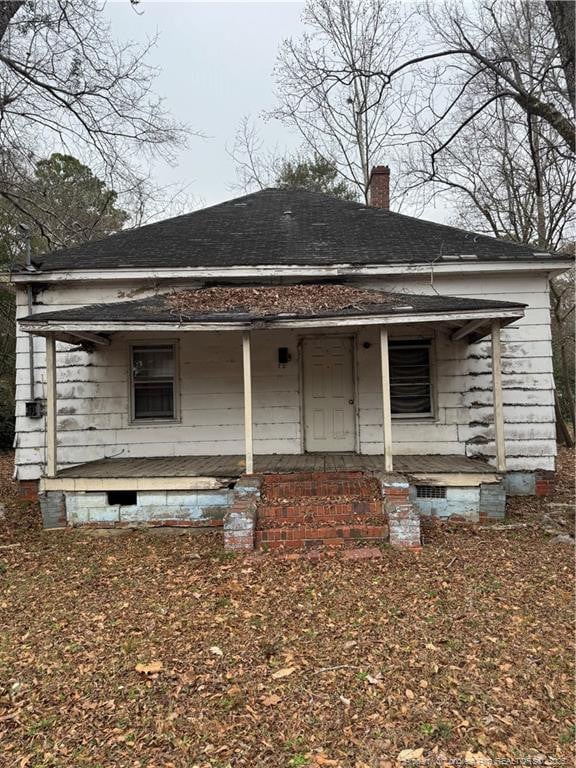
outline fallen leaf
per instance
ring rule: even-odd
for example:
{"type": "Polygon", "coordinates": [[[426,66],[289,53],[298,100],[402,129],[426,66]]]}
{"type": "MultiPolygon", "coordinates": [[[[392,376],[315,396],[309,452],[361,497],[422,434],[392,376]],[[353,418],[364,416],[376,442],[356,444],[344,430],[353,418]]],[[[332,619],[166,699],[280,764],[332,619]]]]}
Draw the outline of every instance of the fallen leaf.
{"type": "Polygon", "coordinates": [[[366,679],[370,685],[377,685],[382,681],[383,677],[381,673],[377,673],[374,675],[368,675],[367,674],[366,679]]]}
{"type": "Polygon", "coordinates": [[[156,674],[163,670],[163,663],[159,661],[155,661],[148,664],[144,664],[140,663],[135,666],[135,671],[147,675],[151,675],[156,674]]]}
{"type": "Polygon", "coordinates": [[[221,648],[217,646],[213,646],[209,648],[210,653],[211,653],[218,656],[223,656],[223,652],[221,648]]]}
{"type": "Polygon", "coordinates": [[[280,679],[288,676],[292,674],[296,669],[296,667],[289,667],[278,670],[271,675],[275,679],[280,679]]]}
{"type": "Polygon", "coordinates": [[[408,699],[413,700],[415,697],[414,693],[409,689],[406,689],[405,694],[408,699]]]}
{"type": "Polygon", "coordinates": [[[423,748],[416,749],[405,749],[400,752],[397,757],[398,761],[402,762],[414,760],[418,760],[423,754],[423,748]]]}
{"type": "Polygon", "coordinates": [[[271,695],[263,697],[262,699],[262,703],[266,706],[274,706],[278,704],[281,700],[281,697],[275,694],[271,694],[271,695]]]}
{"type": "Polygon", "coordinates": [[[351,703],[351,699],[349,699],[341,695],[340,694],[339,699],[343,705],[344,704],[345,707],[349,707],[351,703]]]}
{"type": "Polygon", "coordinates": [[[465,760],[466,764],[476,766],[492,766],[492,760],[488,756],[481,752],[475,752],[467,751],[465,754],[465,760]]]}

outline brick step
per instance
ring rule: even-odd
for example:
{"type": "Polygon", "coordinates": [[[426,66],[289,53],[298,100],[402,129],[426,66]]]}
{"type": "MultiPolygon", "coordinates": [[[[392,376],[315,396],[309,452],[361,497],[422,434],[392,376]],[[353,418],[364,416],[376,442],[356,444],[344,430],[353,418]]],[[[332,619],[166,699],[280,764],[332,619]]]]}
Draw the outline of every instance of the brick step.
{"type": "Polygon", "coordinates": [[[386,523],[387,517],[381,513],[369,515],[358,515],[329,513],[322,515],[316,515],[307,517],[289,518],[274,518],[264,519],[259,516],[255,530],[264,530],[278,528],[286,529],[299,528],[339,527],[346,526],[371,525],[380,525],[386,523]]]}
{"type": "Polygon", "coordinates": [[[305,498],[332,497],[359,497],[376,498],[380,496],[379,486],[376,479],[359,473],[317,473],[313,474],[306,474],[271,476],[265,476],[262,487],[262,497],[267,501],[272,502],[305,498]]]}
{"type": "Polygon", "coordinates": [[[376,502],[380,503],[380,497],[373,498],[371,494],[339,494],[329,495],[325,494],[315,495],[309,495],[286,497],[261,497],[261,504],[265,506],[274,507],[309,506],[331,506],[344,503],[365,502],[376,502]]]}
{"type": "Polygon", "coordinates": [[[285,522],[304,522],[308,520],[327,521],[348,518],[382,517],[382,501],[354,501],[343,503],[322,503],[322,498],[311,504],[261,504],[258,508],[258,518],[259,524],[270,521],[285,522]]]}
{"type": "Polygon", "coordinates": [[[321,546],[334,547],[341,547],[349,544],[385,542],[388,538],[388,526],[384,523],[377,525],[356,524],[335,526],[313,527],[297,526],[289,528],[280,528],[260,529],[255,532],[255,543],[257,548],[268,548],[272,549],[281,548],[287,549],[312,548],[321,546]]]}

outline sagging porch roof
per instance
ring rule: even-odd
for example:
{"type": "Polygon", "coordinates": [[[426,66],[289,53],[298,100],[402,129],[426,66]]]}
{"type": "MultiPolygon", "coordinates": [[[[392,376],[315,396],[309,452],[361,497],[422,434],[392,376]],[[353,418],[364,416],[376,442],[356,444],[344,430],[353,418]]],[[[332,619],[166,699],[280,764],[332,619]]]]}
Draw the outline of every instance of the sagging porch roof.
{"type": "Polygon", "coordinates": [[[351,325],[445,322],[456,324],[455,338],[462,338],[468,335],[480,338],[485,334],[491,321],[498,318],[504,326],[524,316],[525,305],[511,302],[447,296],[384,292],[380,290],[355,288],[347,285],[309,284],[253,287],[219,287],[172,291],[135,300],[88,305],[66,310],[34,314],[20,319],[21,327],[30,333],[42,335],[52,333],[66,341],[67,334],[93,334],[123,331],[204,330],[227,330],[290,327],[329,327],[351,325]]]}

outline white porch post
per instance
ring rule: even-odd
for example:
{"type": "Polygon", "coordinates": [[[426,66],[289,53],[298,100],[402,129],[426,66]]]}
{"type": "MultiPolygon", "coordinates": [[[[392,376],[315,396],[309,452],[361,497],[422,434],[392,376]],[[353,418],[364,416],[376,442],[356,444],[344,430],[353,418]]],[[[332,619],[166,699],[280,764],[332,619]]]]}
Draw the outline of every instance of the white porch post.
{"type": "Polygon", "coordinates": [[[493,396],[494,418],[496,453],[496,466],[498,471],[503,472],[506,470],[506,461],[504,431],[503,398],[502,393],[501,341],[500,334],[500,322],[493,319],[491,329],[492,366],[493,376],[493,396]]]}
{"type": "Polygon", "coordinates": [[[392,444],[392,426],[391,413],[390,390],[389,360],[388,353],[388,329],[381,325],[380,333],[381,368],[382,388],[383,420],[384,463],[384,468],[386,472],[393,472],[392,444]]]}
{"type": "Polygon", "coordinates": [[[246,474],[253,474],[253,428],[252,405],[252,388],[251,365],[251,336],[248,330],[243,333],[243,365],[244,387],[244,422],[245,444],[245,452],[246,474]]]}
{"type": "Polygon", "coordinates": [[[56,378],[56,342],[54,336],[51,334],[46,337],[46,377],[47,389],[46,434],[46,470],[47,476],[51,478],[56,476],[57,468],[57,401],[56,378]]]}

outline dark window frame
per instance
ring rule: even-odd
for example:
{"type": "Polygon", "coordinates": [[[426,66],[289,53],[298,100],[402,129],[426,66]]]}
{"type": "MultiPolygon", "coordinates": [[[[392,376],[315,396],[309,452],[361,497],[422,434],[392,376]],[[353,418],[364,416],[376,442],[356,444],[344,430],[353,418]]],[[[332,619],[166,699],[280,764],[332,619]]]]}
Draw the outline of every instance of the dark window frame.
{"type": "MultiPolygon", "coordinates": [[[[129,345],[130,387],[130,401],[129,405],[131,425],[144,425],[180,422],[179,403],[180,392],[179,387],[179,346],[176,340],[159,341],[142,341],[134,342],[129,345]],[[138,382],[135,376],[135,351],[157,348],[171,348],[173,358],[173,370],[171,379],[172,391],[172,414],[150,415],[136,415],[136,387],[138,383],[146,383],[146,380],[142,379],[138,382]]],[[[153,382],[155,378],[151,377],[148,381],[153,382]]],[[[162,377],[158,377],[159,383],[162,377]]]]}
{"type": "Polygon", "coordinates": [[[426,384],[428,391],[429,409],[425,411],[394,411],[393,397],[391,396],[392,419],[397,421],[406,420],[412,422],[419,419],[425,421],[436,420],[436,392],[434,347],[433,339],[400,339],[396,338],[389,341],[389,366],[390,384],[391,390],[393,385],[398,386],[398,382],[394,382],[394,370],[395,366],[391,358],[391,351],[405,350],[426,349],[428,356],[428,380],[426,384]]]}

